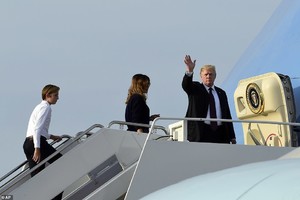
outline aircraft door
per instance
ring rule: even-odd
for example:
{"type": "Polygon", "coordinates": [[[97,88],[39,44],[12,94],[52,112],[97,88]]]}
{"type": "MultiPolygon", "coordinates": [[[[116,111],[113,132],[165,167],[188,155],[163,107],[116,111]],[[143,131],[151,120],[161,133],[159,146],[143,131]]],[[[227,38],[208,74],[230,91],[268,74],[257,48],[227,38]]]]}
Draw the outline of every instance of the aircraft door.
{"type": "MultiPolygon", "coordinates": [[[[295,122],[296,114],[293,90],[289,76],[284,75],[272,72],[240,80],[234,94],[235,107],[238,119],[243,120],[268,121],[285,122],[295,122]]],[[[277,146],[283,147],[286,146],[298,146],[297,135],[293,131],[293,127],[288,125],[257,123],[243,123],[244,143],[247,145],[254,145],[277,146]]]]}

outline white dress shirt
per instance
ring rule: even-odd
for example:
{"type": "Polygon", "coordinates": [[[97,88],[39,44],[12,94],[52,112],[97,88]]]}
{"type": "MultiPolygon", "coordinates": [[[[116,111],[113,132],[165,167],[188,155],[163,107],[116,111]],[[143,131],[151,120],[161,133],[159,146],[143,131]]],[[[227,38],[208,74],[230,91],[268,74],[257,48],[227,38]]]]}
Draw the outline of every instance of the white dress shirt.
{"type": "MultiPolygon", "coordinates": [[[[217,119],[222,119],[221,111],[220,102],[219,98],[214,86],[211,87],[213,89],[212,92],[212,93],[214,97],[215,102],[216,110],[217,119]]],[[[193,72],[187,72],[186,70],[185,74],[190,77],[193,75],[193,72]]],[[[210,117],[210,110],[208,106],[208,110],[206,118],[209,119],[210,117]]],[[[209,94],[209,89],[210,87],[207,87],[207,86],[203,84],[203,85],[206,89],[209,94]]],[[[218,127],[220,125],[222,125],[222,123],[223,122],[219,121],[217,123],[218,127]]],[[[210,124],[210,121],[205,121],[206,124],[210,124]]]]}
{"type": "Polygon", "coordinates": [[[35,107],[30,117],[28,125],[26,137],[33,136],[34,147],[36,148],[40,148],[40,137],[43,136],[47,139],[51,138],[50,137],[48,133],[48,131],[51,119],[51,107],[49,103],[47,101],[43,100],[42,102],[35,107]]]}
{"type": "MultiPolygon", "coordinates": [[[[221,119],[222,118],[221,113],[220,101],[217,93],[214,86],[211,87],[212,89],[212,93],[214,97],[215,102],[216,110],[217,119],[221,119]]],[[[207,117],[205,118],[210,118],[210,110],[208,106],[208,108],[207,117]]],[[[207,86],[203,84],[205,87],[208,93],[209,93],[209,89],[210,87],[207,87],[207,86]]],[[[218,121],[217,124],[218,126],[223,124],[221,123],[223,122],[218,121]]],[[[206,122],[204,123],[210,124],[210,122],[206,122]]]]}

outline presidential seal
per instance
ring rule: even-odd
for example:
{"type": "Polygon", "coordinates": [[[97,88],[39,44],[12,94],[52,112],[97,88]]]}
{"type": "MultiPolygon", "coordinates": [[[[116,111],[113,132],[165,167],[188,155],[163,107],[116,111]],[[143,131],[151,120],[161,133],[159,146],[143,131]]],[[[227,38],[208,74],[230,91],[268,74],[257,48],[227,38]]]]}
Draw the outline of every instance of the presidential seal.
{"type": "Polygon", "coordinates": [[[253,113],[258,114],[262,113],[264,109],[264,102],[263,95],[258,85],[254,83],[251,83],[247,86],[246,91],[246,97],[247,103],[250,109],[253,113]]]}

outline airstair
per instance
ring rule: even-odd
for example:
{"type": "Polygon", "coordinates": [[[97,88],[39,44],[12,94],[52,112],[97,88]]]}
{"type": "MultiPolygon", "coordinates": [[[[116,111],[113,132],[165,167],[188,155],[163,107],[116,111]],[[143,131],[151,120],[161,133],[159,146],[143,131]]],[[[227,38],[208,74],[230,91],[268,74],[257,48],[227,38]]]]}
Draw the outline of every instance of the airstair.
{"type": "Polygon", "coordinates": [[[74,137],[66,137],[66,141],[57,147],[57,151],[31,170],[24,168],[16,176],[7,180],[7,175],[1,179],[0,198],[19,200],[30,200],[34,199],[45,200],[51,199],[63,191],[63,200],[83,200],[133,200],[138,199],[157,190],[190,177],[254,162],[276,159],[293,150],[293,147],[275,147],[244,145],[193,143],[186,141],[186,120],[207,120],[192,118],[166,118],[179,122],[169,125],[168,135],[150,134],[138,134],[134,132],[110,128],[110,126],[106,128],[98,124],[93,125],[85,131],[79,133],[74,137]],[[64,155],[31,178],[30,173],[59,153],[64,155]]]}
{"type": "MultiPolygon", "coordinates": [[[[126,192],[146,138],[148,134],[141,134],[137,135],[135,132],[131,132],[109,128],[104,128],[101,124],[96,124],[84,131],[78,133],[76,137],[64,136],[64,142],[58,146],[56,152],[31,169],[26,168],[26,161],[1,178],[1,184],[0,193],[1,197],[13,197],[13,199],[31,200],[34,199],[51,199],[63,191],[63,199],[81,200],[95,191],[104,199],[120,199],[124,198],[126,192]],[[31,178],[30,173],[45,163],[59,153],[64,155],[35,176],[31,178]],[[106,189],[99,190],[102,186],[106,189]],[[17,174],[12,177],[12,174],[17,174]]],[[[152,138],[159,137],[152,134],[152,138]]]]}

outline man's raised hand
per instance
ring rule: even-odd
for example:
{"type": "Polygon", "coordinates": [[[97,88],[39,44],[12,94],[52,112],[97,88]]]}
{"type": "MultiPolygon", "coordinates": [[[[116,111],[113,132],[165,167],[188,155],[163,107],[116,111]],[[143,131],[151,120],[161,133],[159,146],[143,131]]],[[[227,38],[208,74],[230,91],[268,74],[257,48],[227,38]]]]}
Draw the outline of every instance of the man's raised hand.
{"type": "Polygon", "coordinates": [[[194,68],[195,68],[196,60],[192,61],[191,57],[189,56],[191,55],[186,55],[184,61],[184,62],[186,65],[186,71],[189,72],[193,72],[194,68]]]}

